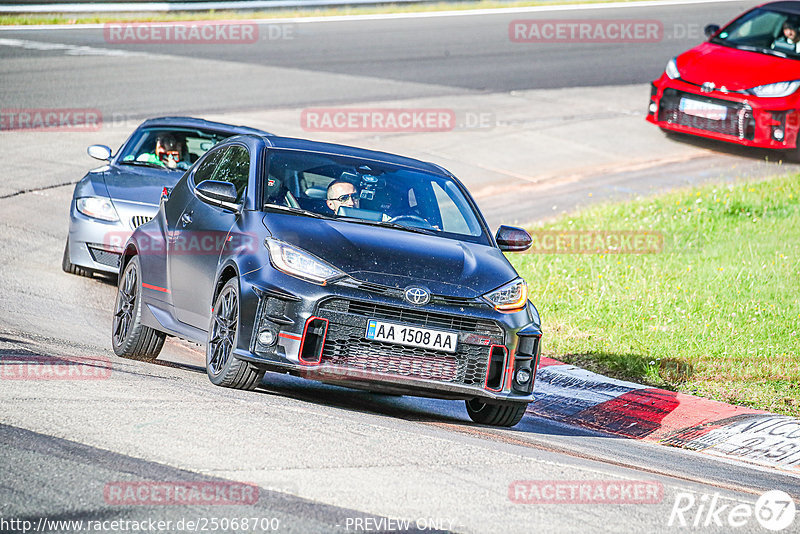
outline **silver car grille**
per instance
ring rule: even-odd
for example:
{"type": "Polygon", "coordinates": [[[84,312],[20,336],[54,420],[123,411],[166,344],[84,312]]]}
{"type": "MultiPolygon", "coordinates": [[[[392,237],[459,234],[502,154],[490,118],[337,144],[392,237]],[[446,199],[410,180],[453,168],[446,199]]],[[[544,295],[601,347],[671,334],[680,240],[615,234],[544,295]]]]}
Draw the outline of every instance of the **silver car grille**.
{"type": "Polygon", "coordinates": [[[153,217],[137,215],[131,218],[131,226],[134,230],[135,229],[143,224],[150,221],[153,217]]]}

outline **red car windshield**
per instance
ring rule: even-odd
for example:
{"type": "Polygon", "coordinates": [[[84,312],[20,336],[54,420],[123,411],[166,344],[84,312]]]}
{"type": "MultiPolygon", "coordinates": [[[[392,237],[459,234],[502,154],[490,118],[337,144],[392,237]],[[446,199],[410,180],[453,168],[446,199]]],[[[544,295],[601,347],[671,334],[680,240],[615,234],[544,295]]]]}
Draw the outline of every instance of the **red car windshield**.
{"type": "Polygon", "coordinates": [[[711,42],[740,49],[747,50],[800,60],[800,15],[792,14],[764,8],[758,8],[743,15],[731,23],[710,40],[711,42]]]}

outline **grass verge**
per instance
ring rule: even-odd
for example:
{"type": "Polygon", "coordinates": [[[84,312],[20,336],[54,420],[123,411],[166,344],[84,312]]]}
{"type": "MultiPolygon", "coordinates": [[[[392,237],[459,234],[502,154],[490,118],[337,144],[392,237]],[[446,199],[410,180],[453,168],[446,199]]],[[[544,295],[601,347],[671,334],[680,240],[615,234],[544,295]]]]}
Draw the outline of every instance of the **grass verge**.
{"type": "MultiPolygon", "coordinates": [[[[306,17],[365,15],[376,14],[405,13],[524,7],[547,5],[605,3],[612,0],[522,0],[516,1],[486,0],[459,2],[444,2],[401,4],[387,4],[372,6],[347,6],[327,8],[280,9],[255,11],[216,11],[157,13],[153,12],[130,13],[42,14],[22,14],[18,15],[0,14],[0,25],[89,24],[112,22],[168,22],[212,20],[272,19],[306,17]]],[[[619,2],[635,2],[644,0],[613,0],[619,2]]]]}
{"type": "Polygon", "coordinates": [[[540,311],[545,329],[545,352],[552,357],[614,377],[793,416],[800,415],[800,174],[735,185],[715,185],[629,202],[597,206],[577,214],[561,218],[536,230],[636,230],[662,233],[664,246],[659,254],[528,254],[508,255],[523,277],[528,280],[531,298],[540,311]]]}

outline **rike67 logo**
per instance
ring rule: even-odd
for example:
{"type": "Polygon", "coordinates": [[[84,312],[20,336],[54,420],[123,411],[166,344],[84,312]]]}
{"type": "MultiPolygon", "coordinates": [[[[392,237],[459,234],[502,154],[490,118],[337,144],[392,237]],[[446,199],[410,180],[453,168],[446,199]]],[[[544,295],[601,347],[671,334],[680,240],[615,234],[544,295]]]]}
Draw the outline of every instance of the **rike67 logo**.
{"type": "Polygon", "coordinates": [[[675,501],[667,525],[673,527],[697,529],[699,527],[724,527],[730,529],[744,529],[751,532],[756,522],[766,529],[772,531],[781,531],[788,528],[794,523],[796,512],[795,504],[791,496],[780,490],[772,490],[763,494],[754,505],[747,503],[732,503],[718,494],[710,495],[706,494],[698,495],[687,492],[676,493],[675,501]]]}

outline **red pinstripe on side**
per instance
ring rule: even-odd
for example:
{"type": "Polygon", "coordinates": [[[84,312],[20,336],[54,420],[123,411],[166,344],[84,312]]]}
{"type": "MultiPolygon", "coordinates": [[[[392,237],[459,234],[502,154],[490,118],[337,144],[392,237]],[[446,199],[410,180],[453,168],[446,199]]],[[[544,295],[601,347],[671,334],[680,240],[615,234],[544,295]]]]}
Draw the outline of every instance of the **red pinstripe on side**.
{"type": "Polygon", "coordinates": [[[166,293],[170,293],[170,290],[168,289],[153,285],[142,282],[142,287],[166,293]]]}

